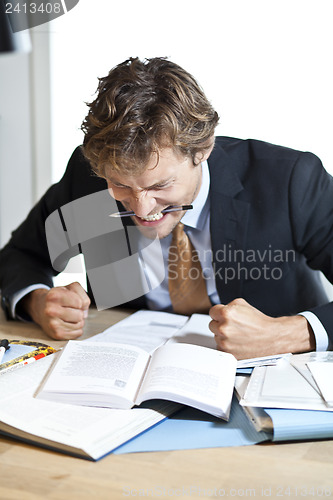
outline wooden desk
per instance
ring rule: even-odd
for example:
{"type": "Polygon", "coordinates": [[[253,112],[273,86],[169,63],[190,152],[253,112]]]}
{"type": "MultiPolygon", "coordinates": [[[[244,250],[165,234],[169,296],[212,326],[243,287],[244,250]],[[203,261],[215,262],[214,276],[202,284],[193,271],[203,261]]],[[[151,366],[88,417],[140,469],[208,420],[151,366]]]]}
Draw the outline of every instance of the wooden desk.
{"type": "MultiPolygon", "coordinates": [[[[8,439],[0,437],[0,499],[5,500],[69,499],[74,500],[108,500],[137,497],[142,498],[191,498],[195,499],[228,497],[285,498],[303,497],[308,498],[333,498],[333,441],[323,441],[281,444],[265,444],[241,447],[117,455],[110,455],[96,463],[74,458],[8,439]]],[[[50,345],[59,346],[61,342],[51,341],[34,325],[5,321],[1,312],[0,317],[0,338],[5,337],[47,341],[50,345]]],[[[128,312],[120,310],[98,312],[92,309],[88,319],[84,336],[88,337],[101,331],[111,324],[124,318],[128,312]]]]}

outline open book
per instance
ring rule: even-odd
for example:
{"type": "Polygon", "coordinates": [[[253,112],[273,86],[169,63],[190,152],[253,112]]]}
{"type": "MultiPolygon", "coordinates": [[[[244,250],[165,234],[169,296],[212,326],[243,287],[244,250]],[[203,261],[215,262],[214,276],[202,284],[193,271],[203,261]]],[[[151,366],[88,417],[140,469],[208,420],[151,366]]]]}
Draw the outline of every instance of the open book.
{"type": "Polygon", "coordinates": [[[116,410],[105,408],[82,407],[71,405],[64,405],[48,401],[40,400],[33,397],[35,393],[57,354],[53,354],[28,365],[21,369],[11,371],[1,377],[0,433],[28,442],[86,459],[98,460],[132,438],[165,419],[169,415],[178,410],[180,405],[165,401],[158,401],[150,402],[149,408],[142,407],[131,410],[116,410]]]}
{"type": "Polygon", "coordinates": [[[183,344],[166,344],[159,347],[151,354],[135,346],[96,342],[69,341],[41,387],[36,397],[59,402],[88,406],[128,409],[145,401],[155,399],[163,399],[189,405],[224,419],[228,419],[230,410],[236,371],[236,359],[230,354],[195,345],[183,344]]]}

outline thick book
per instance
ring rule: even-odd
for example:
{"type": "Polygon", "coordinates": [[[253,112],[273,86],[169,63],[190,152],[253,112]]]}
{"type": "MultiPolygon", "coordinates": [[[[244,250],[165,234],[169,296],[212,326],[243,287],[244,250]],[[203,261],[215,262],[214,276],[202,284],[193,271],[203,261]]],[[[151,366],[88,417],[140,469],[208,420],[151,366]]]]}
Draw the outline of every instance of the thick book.
{"type": "Polygon", "coordinates": [[[167,400],[191,406],[226,420],[229,416],[234,385],[237,362],[234,355],[196,345],[172,343],[160,346],[151,354],[135,346],[96,342],[69,341],[43,383],[36,398],[77,405],[123,409],[129,409],[146,401],[158,399],[167,400]]]}
{"type": "Polygon", "coordinates": [[[115,410],[104,408],[80,407],[72,405],[65,405],[37,399],[34,396],[54,359],[57,353],[43,358],[21,370],[14,370],[1,377],[0,433],[30,443],[82,458],[93,460],[97,460],[110,453],[120,446],[163,420],[171,414],[180,409],[180,405],[166,401],[151,401],[148,405],[130,410],[115,410]]]}

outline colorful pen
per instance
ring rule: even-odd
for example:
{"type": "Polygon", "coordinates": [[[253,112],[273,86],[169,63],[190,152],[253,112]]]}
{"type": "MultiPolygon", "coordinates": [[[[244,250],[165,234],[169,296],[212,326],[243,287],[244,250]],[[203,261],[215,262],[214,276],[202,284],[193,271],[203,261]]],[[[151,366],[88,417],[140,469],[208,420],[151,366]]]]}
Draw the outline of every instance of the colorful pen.
{"type": "Polygon", "coordinates": [[[52,353],[51,351],[45,352],[47,351],[38,353],[40,354],[35,354],[35,355],[28,358],[23,359],[19,362],[15,364],[8,366],[0,371],[0,376],[5,373],[15,370],[19,368],[37,361],[38,360],[56,352],[58,351],[54,349],[52,353]]]}
{"type": "MultiPolygon", "coordinates": [[[[161,211],[162,214],[171,212],[188,210],[193,209],[193,205],[172,205],[167,208],[161,211]]],[[[108,215],[111,217],[115,217],[120,218],[125,217],[132,216],[136,215],[134,211],[124,211],[122,212],[118,212],[110,214],[108,215]]]]}

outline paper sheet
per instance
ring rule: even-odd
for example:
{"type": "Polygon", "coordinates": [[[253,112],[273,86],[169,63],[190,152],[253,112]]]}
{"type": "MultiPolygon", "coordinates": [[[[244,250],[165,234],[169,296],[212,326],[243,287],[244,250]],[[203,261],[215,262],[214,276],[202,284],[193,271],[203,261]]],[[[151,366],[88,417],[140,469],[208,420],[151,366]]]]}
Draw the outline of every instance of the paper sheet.
{"type": "Polygon", "coordinates": [[[329,351],[320,351],[316,352],[311,352],[295,355],[290,358],[290,362],[297,370],[307,381],[319,394],[320,392],[311,372],[308,367],[308,363],[313,362],[333,362],[333,352],[329,351]]]}
{"type": "Polygon", "coordinates": [[[86,342],[107,342],[127,344],[142,348],[147,352],[153,352],[159,346],[165,343],[168,339],[179,331],[188,320],[187,316],[173,314],[161,312],[141,310],[128,317],[103,331],[103,332],[83,341],[86,342]]]}
{"type": "Polygon", "coordinates": [[[245,394],[240,403],[245,406],[252,406],[266,408],[277,408],[307,410],[325,410],[333,411],[333,408],[328,408],[320,395],[295,368],[283,359],[277,366],[270,366],[256,367],[252,374],[245,394]]]}
{"type": "Polygon", "coordinates": [[[321,394],[325,401],[328,406],[333,407],[333,383],[332,385],[333,377],[333,362],[311,362],[306,364],[310,370],[319,389],[321,394]]]}
{"type": "Polygon", "coordinates": [[[200,314],[193,314],[180,330],[176,332],[173,336],[168,342],[185,343],[197,345],[214,349],[216,349],[216,344],[215,339],[213,334],[209,328],[209,324],[212,318],[208,315],[200,314]]]}

